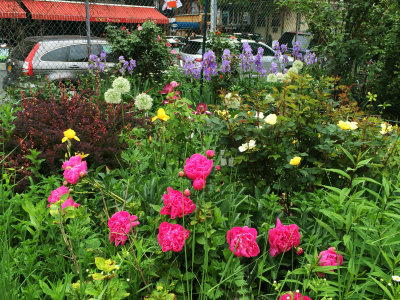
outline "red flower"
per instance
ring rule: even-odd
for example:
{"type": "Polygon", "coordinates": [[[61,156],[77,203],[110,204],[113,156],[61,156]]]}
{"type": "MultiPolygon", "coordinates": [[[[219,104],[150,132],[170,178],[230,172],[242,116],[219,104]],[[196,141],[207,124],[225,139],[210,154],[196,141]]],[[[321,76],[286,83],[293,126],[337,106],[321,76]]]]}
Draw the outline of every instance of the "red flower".
{"type": "Polygon", "coordinates": [[[258,255],[260,251],[259,247],[256,241],[257,237],[257,230],[254,228],[249,228],[246,226],[242,227],[234,227],[227,232],[227,241],[229,245],[229,250],[239,257],[245,256],[246,257],[253,257],[258,255]]]}
{"type": "Polygon", "coordinates": [[[282,225],[278,217],[275,228],[269,230],[270,253],[272,257],[284,252],[288,252],[292,247],[296,247],[299,245],[301,236],[299,232],[299,228],[296,224],[286,225],[282,225]]]}

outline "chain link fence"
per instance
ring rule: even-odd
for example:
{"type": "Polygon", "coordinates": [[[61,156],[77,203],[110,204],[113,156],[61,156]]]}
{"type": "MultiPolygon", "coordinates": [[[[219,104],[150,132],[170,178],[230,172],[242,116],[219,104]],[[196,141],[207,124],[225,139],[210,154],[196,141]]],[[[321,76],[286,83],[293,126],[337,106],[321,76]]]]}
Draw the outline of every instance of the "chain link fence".
{"type": "MultiPolygon", "coordinates": [[[[20,48],[18,55],[22,62],[26,61],[35,44],[22,42],[25,38],[35,36],[45,39],[49,36],[55,36],[64,35],[81,37],[77,44],[86,43],[88,33],[91,39],[103,38],[105,34],[107,23],[114,23],[129,30],[134,29],[147,19],[153,20],[161,27],[169,43],[179,52],[191,39],[202,38],[211,31],[217,31],[244,39],[250,39],[271,46],[273,41],[277,40],[288,45],[289,50],[296,39],[301,41],[305,48],[310,47],[310,36],[303,37],[303,32],[307,30],[305,17],[295,13],[284,7],[278,7],[273,0],[255,1],[221,0],[110,0],[106,1],[98,0],[81,1],[31,0],[0,0],[0,63],[6,62],[13,48],[20,48]]],[[[60,50],[54,54],[48,62],[48,67],[52,64],[57,68],[56,59],[68,61],[73,55],[72,48],[66,51],[60,50]]],[[[44,53],[56,50],[64,46],[59,39],[52,37],[48,49],[41,49],[44,53]]],[[[87,62],[88,54],[81,46],[81,53],[75,53],[79,62],[87,62]]],[[[91,52],[98,54],[99,47],[94,47],[91,52]]]]}

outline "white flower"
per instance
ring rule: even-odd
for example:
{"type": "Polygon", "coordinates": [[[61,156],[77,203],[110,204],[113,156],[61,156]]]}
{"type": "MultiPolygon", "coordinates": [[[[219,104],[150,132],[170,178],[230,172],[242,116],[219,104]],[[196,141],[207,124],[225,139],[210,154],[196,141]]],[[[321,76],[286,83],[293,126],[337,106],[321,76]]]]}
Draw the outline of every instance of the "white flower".
{"type": "Polygon", "coordinates": [[[257,119],[257,118],[262,119],[264,118],[264,114],[261,112],[256,112],[255,116],[253,117],[257,119]]]}
{"type": "Polygon", "coordinates": [[[113,81],[112,85],[114,89],[122,94],[124,93],[128,93],[130,90],[130,81],[123,77],[118,77],[113,81]]]}
{"type": "Polygon", "coordinates": [[[390,123],[385,122],[381,124],[382,131],[381,129],[380,133],[383,135],[387,134],[393,131],[392,125],[388,124],[390,123]]]}
{"type": "Polygon", "coordinates": [[[303,67],[303,62],[299,60],[297,60],[293,62],[293,67],[299,70],[301,70],[303,67]]]}
{"type": "Polygon", "coordinates": [[[288,75],[290,73],[298,74],[299,73],[299,69],[295,67],[292,67],[287,71],[288,75]]]}
{"type": "Polygon", "coordinates": [[[126,281],[129,282],[130,280],[131,279],[127,278],[126,281]]]}
{"type": "Polygon", "coordinates": [[[114,104],[118,104],[120,103],[122,99],[121,98],[121,93],[113,89],[109,89],[105,92],[104,97],[105,101],[108,103],[114,104]]]}
{"type": "Polygon", "coordinates": [[[397,282],[400,282],[400,276],[395,275],[391,277],[393,278],[392,279],[397,282]]]}
{"type": "Polygon", "coordinates": [[[284,74],[279,72],[279,73],[276,74],[278,80],[281,81],[282,81],[284,74]]]}
{"type": "Polygon", "coordinates": [[[151,108],[153,103],[153,99],[149,95],[145,93],[140,93],[142,94],[137,95],[135,99],[135,104],[138,110],[150,110],[151,108]]]}
{"type": "Polygon", "coordinates": [[[270,102],[274,102],[275,100],[271,94],[267,94],[265,97],[265,101],[270,102]]]}
{"type": "Polygon", "coordinates": [[[241,98],[237,95],[233,95],[232,93],[228,93],[224,98],[223,103],[224,101],[225,106],[229,109],[238,109],[240,108],[240,104],[241,98]]]}
{"type": "Polygon", "coordinates": [[[269,114],[264,120],[267,124],[274,125],[276,124],[277,120],[277,115],[275,114],[269,114]]]}
{"type": "Polygon", "coordinates": [[[273,73],[270,73],[267,77],[267,82],[274,83],[276,83],[278,80],[277,76],[273,73]]]}
{"type": "Polygon", "coordinates": [[[244,151],[253,149],[255,146],[256,145],[256,141],[255,140],[251,140],[247,142],[248,143],[243,144],[238,148],[240,152],[244,152],[244,151]]]}
{"type": "Polygon", "coordinates": [[[352,130],[356,130],[358,128],[357,124],[359,123],[355,122],[349,122],[350,128],[352,130]]]}

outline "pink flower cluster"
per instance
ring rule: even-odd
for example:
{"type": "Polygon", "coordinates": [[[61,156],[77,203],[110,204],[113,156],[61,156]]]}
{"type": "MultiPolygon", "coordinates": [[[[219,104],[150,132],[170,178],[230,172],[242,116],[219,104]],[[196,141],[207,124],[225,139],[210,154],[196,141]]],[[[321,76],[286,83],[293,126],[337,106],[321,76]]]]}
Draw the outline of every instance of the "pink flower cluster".
{"type": "Polygon", "coordinates": [[[166,99],[163,100],[162,104],[164,105],[168,103],[174,103],[175,101],[176,100],[180,98],[182,92],[175,90],[180,84],[175,81],[171,81],[171,82],[166,84],[163,89],[164,90],[159,91],[159,94],[163,94],[166,95],[166,99]]]}
{"type": "MultiPolygon", "coordinates": [[[[64,186],[60,186],[60,187],[54,190],[53,190],[48,198],[48,202],[51,203],[46,207],[50,207],[53,204],[59,201],[61,196],[69,193],[69,191],[68,187],[64,186]]],[[[79,206],[79,204],[74,202],[70,196],[68,196],[68,198],[63,202],[61,208],[63,209],[62,210],[66,207],[70,206],[77,207],[79,206]]]]}
{"type": "Polygon", "coordinates": [[[79,179],[87,174],[87,165],[86,161],[82,161],[80,155],[79,155],[71,157],[68,161],[64,162],[62,166],[64,172],[63,174],[67,182],[71,184],[76,184],[79,179]]]}
{"type": "MultiPolygon", "coordinates": [[[[322,251],[318,256],[319,260],[319,265],[322,266],[338,266],[338,262],[340,267],[343,263],[343,256],[337,253],[336,249],[333,247],[331,247],[327,249],[329,250],[322,251]]],[[[318,273],[319,277],[324,277],[324,273],[318,273]]]]}
{"type": "Polygon", "coordinates": [[[175,190],[168,186],[167,190],[167,194],[163,195],[164,206],[159,214],[166,215],[170,215],[172,220],[178,217],[183,217],[183,215],[190,214],[195,210],[196,206],[190,198],[183,196],[182,192],[175,190]]]}
{"type": "Polygon", "coordinates": [[[195,190],[201,190],[205,187],[206,183],[206,178],[210,173],[212,169],[213,165],[213,160],[208,160],[206,156],[199,154],[193,154],[190,158],[187,159],[184,167],[184,171],[186,175],[189,179],[193,180],[193,186],[195,190]]]}
{"type": "Polygon", "coordinates": [[[303,296],[301,293],[295,292],[288,292],[280,297],[279,300],[312,300],[311,298],[307,296],[303,296]]]}
{"type": "Polygon", "coordinates": [[[227,243],[228,241],[230,251],[235,255],[239,257],[245,256],[246,257],[254,257],[258,255],[260,251],[259,247],[256,241],[257,237],[257,230],[253,228],[245,227],[234,227],[227,232],[227,243]]]}
{"type": "Polygon", "coordinates": [[[280,219],[278,218],[275,228],[269,230],[270,253],[272,257],[284,252],[288,252],[292,247],[297,247],[300,243],[300,238],[301,236],[299,232],[299,228],[296,224],[286,225],[282,225],[280,219]]]}
{"type": "Polygon", "coordinates": [[[162,252],[166,252],[171,250],[175,252],[178,252],[182,250],[186,239],[189,237],[189,231],[182,226],[178,224],[171,224],[167,222],[162,222],[159,227],[158,241],[160,246],[162,247],[162,252]]]}
{"type": "Polygon", "coordinates": [[[111,243],[115,242],[115,245],[118,246],[119,244],[124,245],[124,244],[128,238],[128,235],[132,227],[136,226],[141,223],[135,220],[139,218],[135,215],[130,215],[130,213],[126,211],[119,211],[112,216],[108,221],[108,226],[110,230],[109,237],[111,243]]]}

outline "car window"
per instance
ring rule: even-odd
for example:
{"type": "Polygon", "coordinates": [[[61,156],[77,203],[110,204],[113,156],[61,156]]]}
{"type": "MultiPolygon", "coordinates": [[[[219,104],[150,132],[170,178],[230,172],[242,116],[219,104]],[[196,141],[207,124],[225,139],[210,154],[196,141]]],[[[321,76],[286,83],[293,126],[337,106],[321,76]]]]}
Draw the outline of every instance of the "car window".
{"type": "Polygon", "coordinates": [[[41,58],[42,61],[67,61],[67,55],[68,47],[63,47],[51,51],[43,55],[41,58]]]}
{"type": "MultiPolygon", "coordinates": [[[[79,45],[74,45],[70,46],[70,50],[68,62],[87,62],[88,60],[88,48],[87,44],[81,44],[79,45]]],[[[96,48],[98,47],[93,47],[92,54],[97,54],[93,52],[98,52],[96,48]]]]}
{"type": "Polygon", "coordinates": [[[112,49],[110,45],[104,44],[98,44],[99,48],[99,56],[102,51],[105,51],[106,55],[106,62],[114,62],[114,63],[118,62],[118,58],[116,56],[112,51],[112,49]]]}
{"type": "Polygon", "coordinates": [[[201,47],[202,43],[200,42],[194,41],[190,41],[183,47],[182,52],[188,54],[201,54],[201,47]]]}

